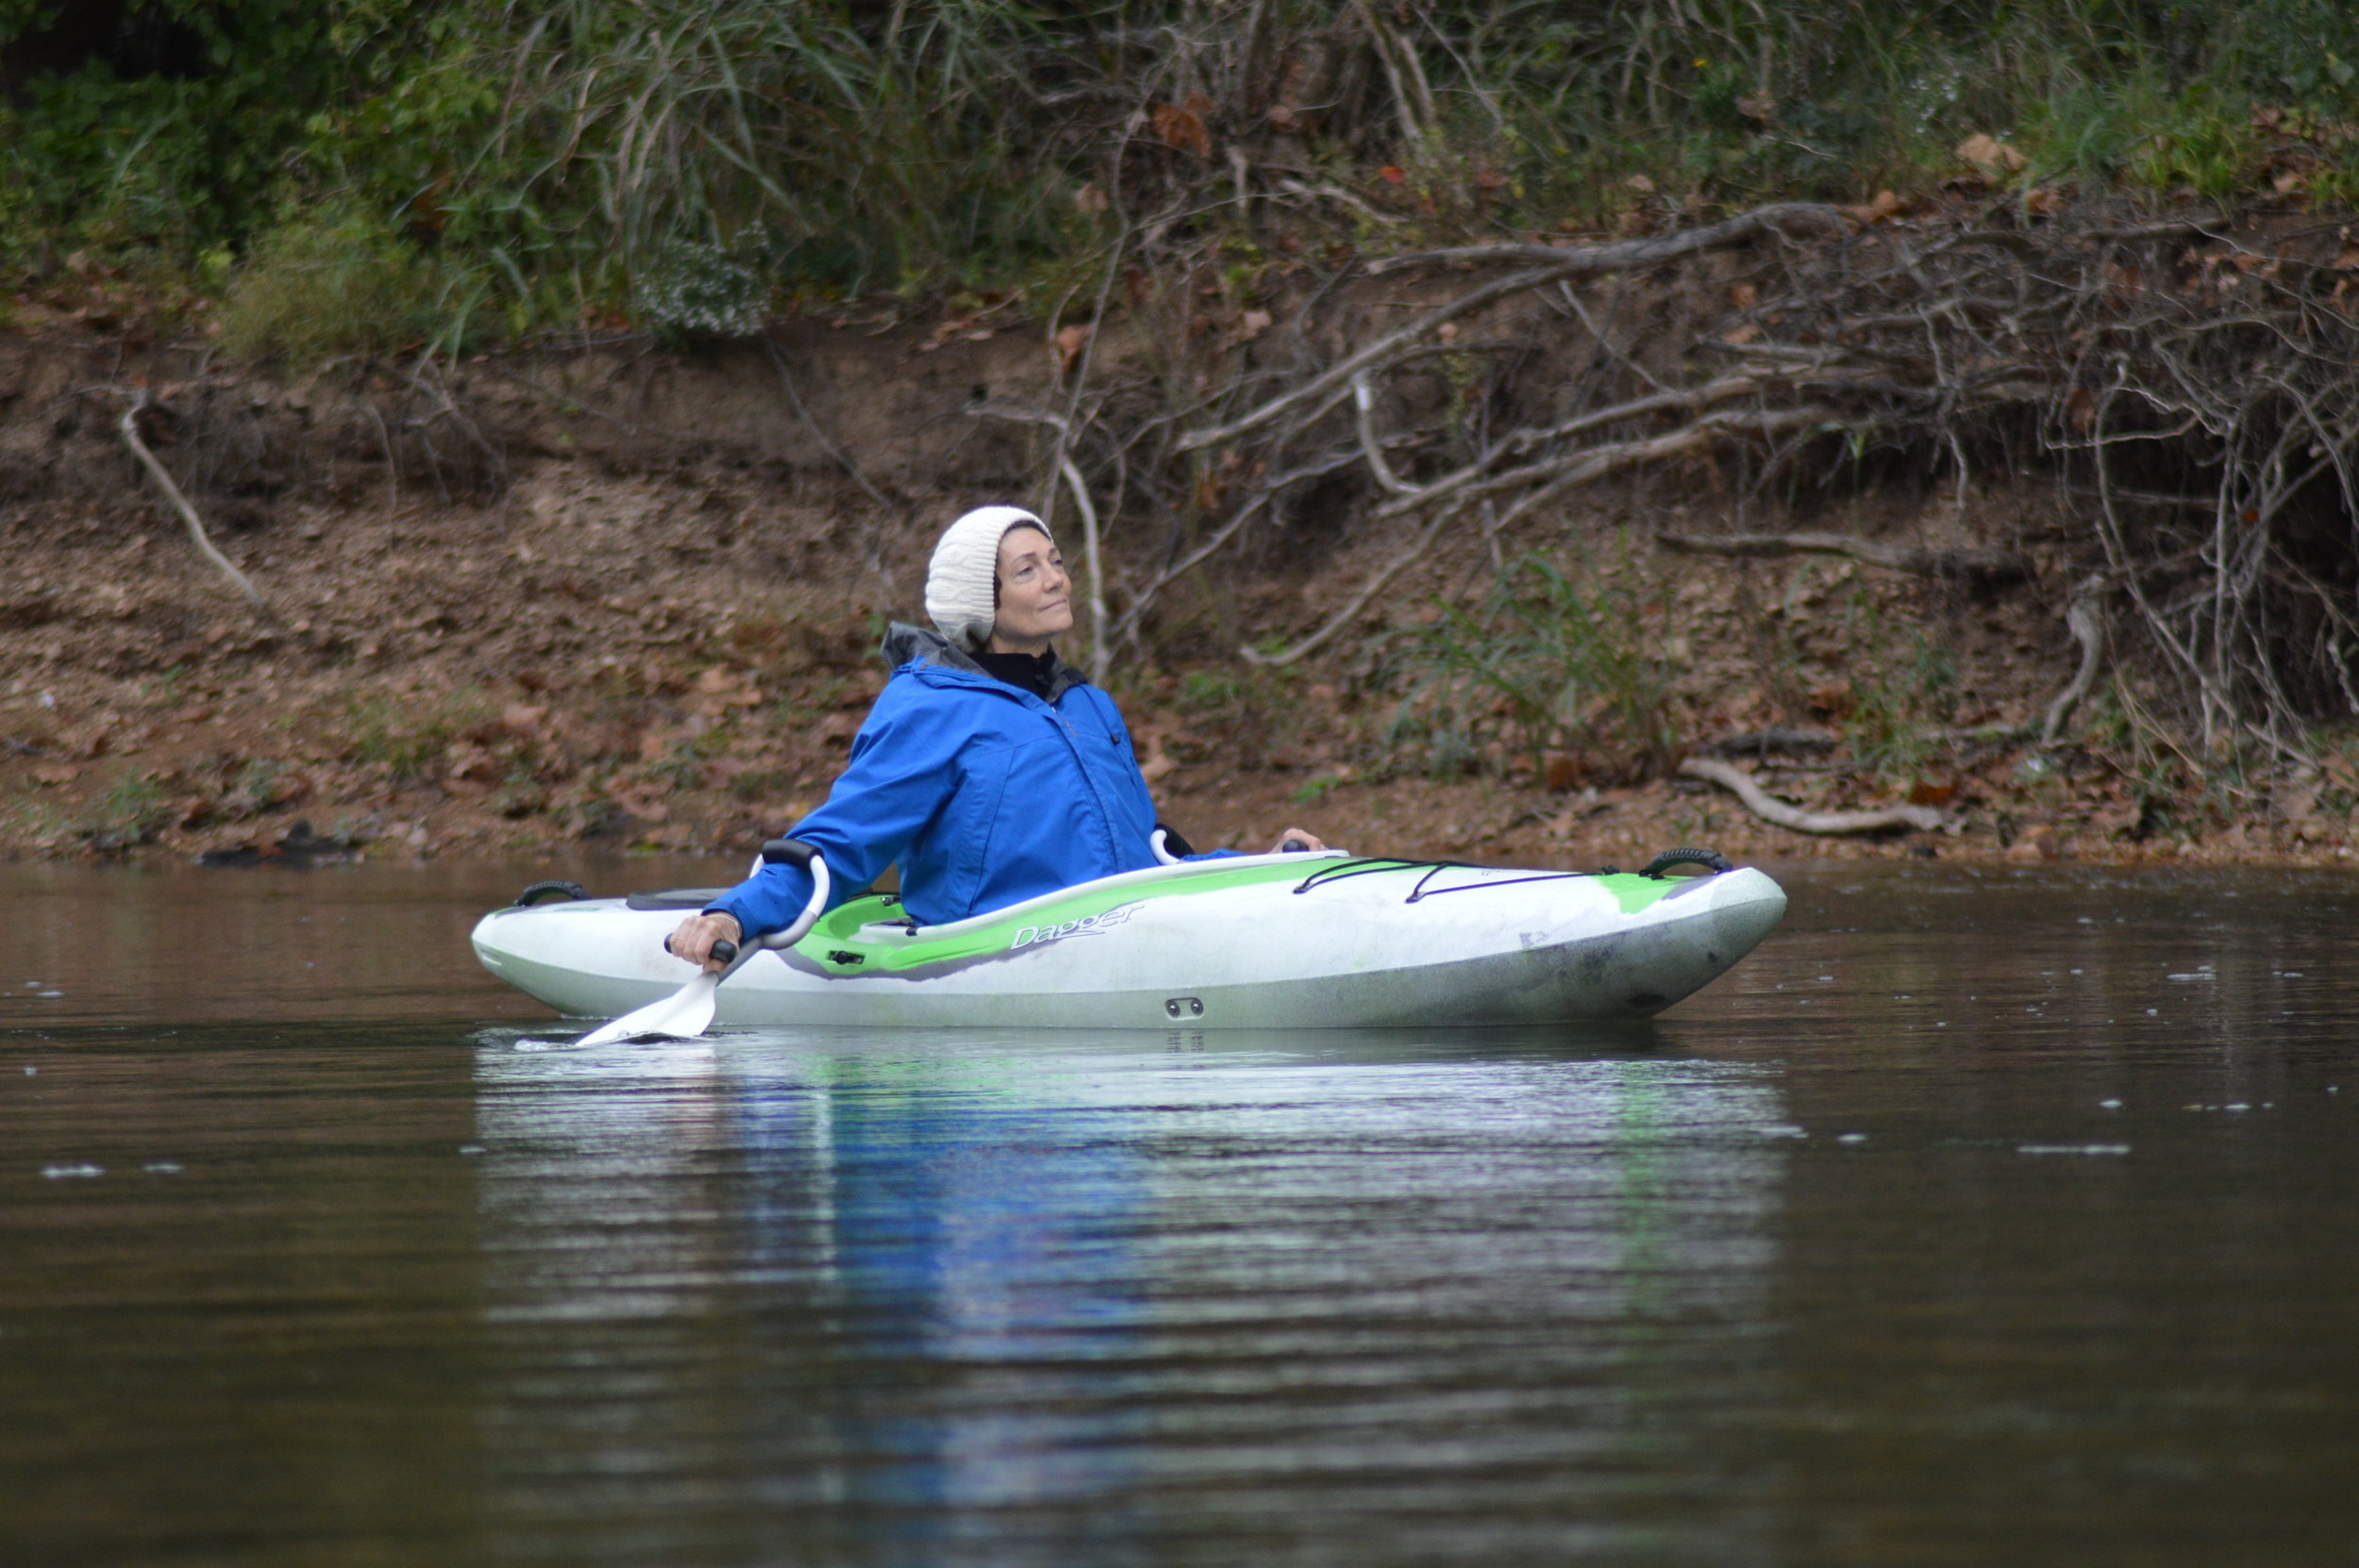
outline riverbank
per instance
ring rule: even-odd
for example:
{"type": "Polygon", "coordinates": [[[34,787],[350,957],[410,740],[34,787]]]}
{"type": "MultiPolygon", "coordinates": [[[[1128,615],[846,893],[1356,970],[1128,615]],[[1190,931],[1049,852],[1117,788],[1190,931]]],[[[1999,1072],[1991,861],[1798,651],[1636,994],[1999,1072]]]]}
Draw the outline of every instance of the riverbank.
{"type": "MultiPolygon", "coordinates": [[[[632,423],[544,385],[524,366],[485,362],[457,389],[498,476],[449,420],[435,470],[416,422],[377,448],[358,400],[250,373],[209,372],[208,403],[152,434],[189,471],[222,545],[268,597],[257,611],[200,560],[121,443],[115,407],[77,392],[109,344],[64,333],[0,342],[11,396],[10,583],[0,594],[0,853],[13,859],[511,855],[564,847],[745,851],[821,800],[884,673],[872,649],[886,618],[912,618],[932,531],[969,499],[1022,492],[1021,455],[966,431],[887,468],[895,437],[962,384],[1000,375],[1013,356],[984,342],[941,347],[815,327],[787,345],[811,390],[795,423],[737,357],[675,358],[644,370],[632,423]]],[[[1577,573],[1659,670],[1677,750],[1645,777],[1607,752],[1520,754],[1498,739],[1451,766],[1430,711],[1431,666],[1414,662],[1447,607],[1478,606],[1498,544],[1472,529],[1440,536],[1319,655],[1278,668],[1226,655],[1327,622],[1403,543],[1383,529],[1304,547],[1197,587],[1113,660],[1112,677],[1167,817],[1203,846],[1260,843],[1296,821],[1357,850],[1551,865],[1630,864],[1674,843],[1706,843],[1732,855],[2340,861],[2350,847],[2334,776],[2286,774],[2196,815],[2143,798],[2138,775],[2091,726],[2042,747],[2035,732],[2076,653],[2048,571],[1996,591],[1821,555],[1765,560],[1671,555],[1648,527],[1719,529],[1729,500],[1687,491],[1597,488],[1531,549],[1577,573]],[[1779,797],[1817,811],[1917,804],[1943,819],[1932,831],[1827,839],[1766,825],[1723,790],[1675,773],[1681,756],[1732,754],[1779,797]]],[[[1966,509],[1896,485],[1856,499],[1835,522],[1859,536],[2004,547],[2040,563],[2064,549],[2066,526],[2040,488],[1977,488],[1966,509]]],[[[626,359],[575,359],[573,386],[626,359]]]]}

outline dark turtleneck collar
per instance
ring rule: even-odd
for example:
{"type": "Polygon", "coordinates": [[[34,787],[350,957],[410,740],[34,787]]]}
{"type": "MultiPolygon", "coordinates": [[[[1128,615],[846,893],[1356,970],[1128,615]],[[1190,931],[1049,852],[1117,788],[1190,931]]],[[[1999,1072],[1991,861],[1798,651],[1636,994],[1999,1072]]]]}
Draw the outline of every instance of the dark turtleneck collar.
{"type": "MultiPolygon", "coordinates": [[[[955,646],[936,630],[895,622],[890,626],[879,649],[887,667],[896,670],[911,662],[991,676],[973,652],[955,646]]],[[[1083,673],[1056,658],[1052,651],[1045,657],[1051,672],[1045,699],[1053,705],[1069,688],[1087,682],[1083,673]]]]}
{"type": "Polygon", "coordinates": [[[1048,701],[1058,667],[1058,660],[1052,648],[1038,655],[978,651],[971,656],[982,669],[993,677],[1048,701]]]}

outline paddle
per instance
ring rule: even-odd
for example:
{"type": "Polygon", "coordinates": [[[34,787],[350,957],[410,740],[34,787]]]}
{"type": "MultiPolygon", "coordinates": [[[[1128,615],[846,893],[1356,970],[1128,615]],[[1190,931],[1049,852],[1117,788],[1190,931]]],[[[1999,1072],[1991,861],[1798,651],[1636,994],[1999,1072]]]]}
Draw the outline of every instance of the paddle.
{"type": "Polygon", "coordinates": [[[794,840],[782,839],[764,843],[760,865],[785,863],[808,867],[813,877],[812,894],[794,923],[784,930],[741,943],[715,942],[711,953],[725,966],[718,971],[703,968],[676,993],[617,1018],[581,1038],[577,1044],[597,1045],[647,1037],[695,1038],[709,1027],[715,1013],[717,987],[764,948],[786,948],[802,939],[826,909],[831,882],[823,858],[810,846],[794,840]]]}

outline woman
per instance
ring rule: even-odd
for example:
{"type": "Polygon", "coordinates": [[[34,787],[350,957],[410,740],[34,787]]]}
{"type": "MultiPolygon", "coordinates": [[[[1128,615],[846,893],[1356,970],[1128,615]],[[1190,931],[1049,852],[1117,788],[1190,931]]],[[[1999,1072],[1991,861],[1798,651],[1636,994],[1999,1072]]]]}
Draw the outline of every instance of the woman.
{"type": "MultiPolygon", "coordinates": [[[[824,804],[791,833],[824,855],[832,877],[830,907],[862,894],[890,864],[900,862],[902,907],[922,925],[945,924],[1104,876],[1154,866],[1155,811],[1123,720],[1112,700],[1054,655],[1052,639],[1074,626],[1069,578],[1045,523],[1021,509],[990,506],[962,515],[941,538],[929,565],[925,606],[940,633],[895,624],[882,645],[895,672],[853,742],[849,763],[824,804]]],[[[742,942],[787,927],[811,897],[809,871],[774,863],[679,926],[666,943],[673,953],[709,966],[715,941],[742,942]]],[[[1289,827],[1274,847],[1325,848],[1310,832],[1289,827]]]]}

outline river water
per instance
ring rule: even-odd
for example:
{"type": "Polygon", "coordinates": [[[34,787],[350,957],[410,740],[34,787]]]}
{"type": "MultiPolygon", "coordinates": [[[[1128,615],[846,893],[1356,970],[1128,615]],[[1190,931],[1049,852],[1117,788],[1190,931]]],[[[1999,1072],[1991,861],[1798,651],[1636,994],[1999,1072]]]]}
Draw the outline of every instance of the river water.
{"type": "MultiPolygon", "coordinates": [[[[908,1035],[785,1031],[583,1052],[472,963],[464,931],[544,865],[148,871],[0,866],[0,1564],[1060,1564],[2359,1562],[2359,993],[2347,963],[2359,879],[2324,874],[1864,867],[1773,867],[1794,898],[1785,926],[1744,966],[1641,1033],[908,1035]]],[[[604,891],[725,879],[711,861],[571,867],[604,891]]]]}

